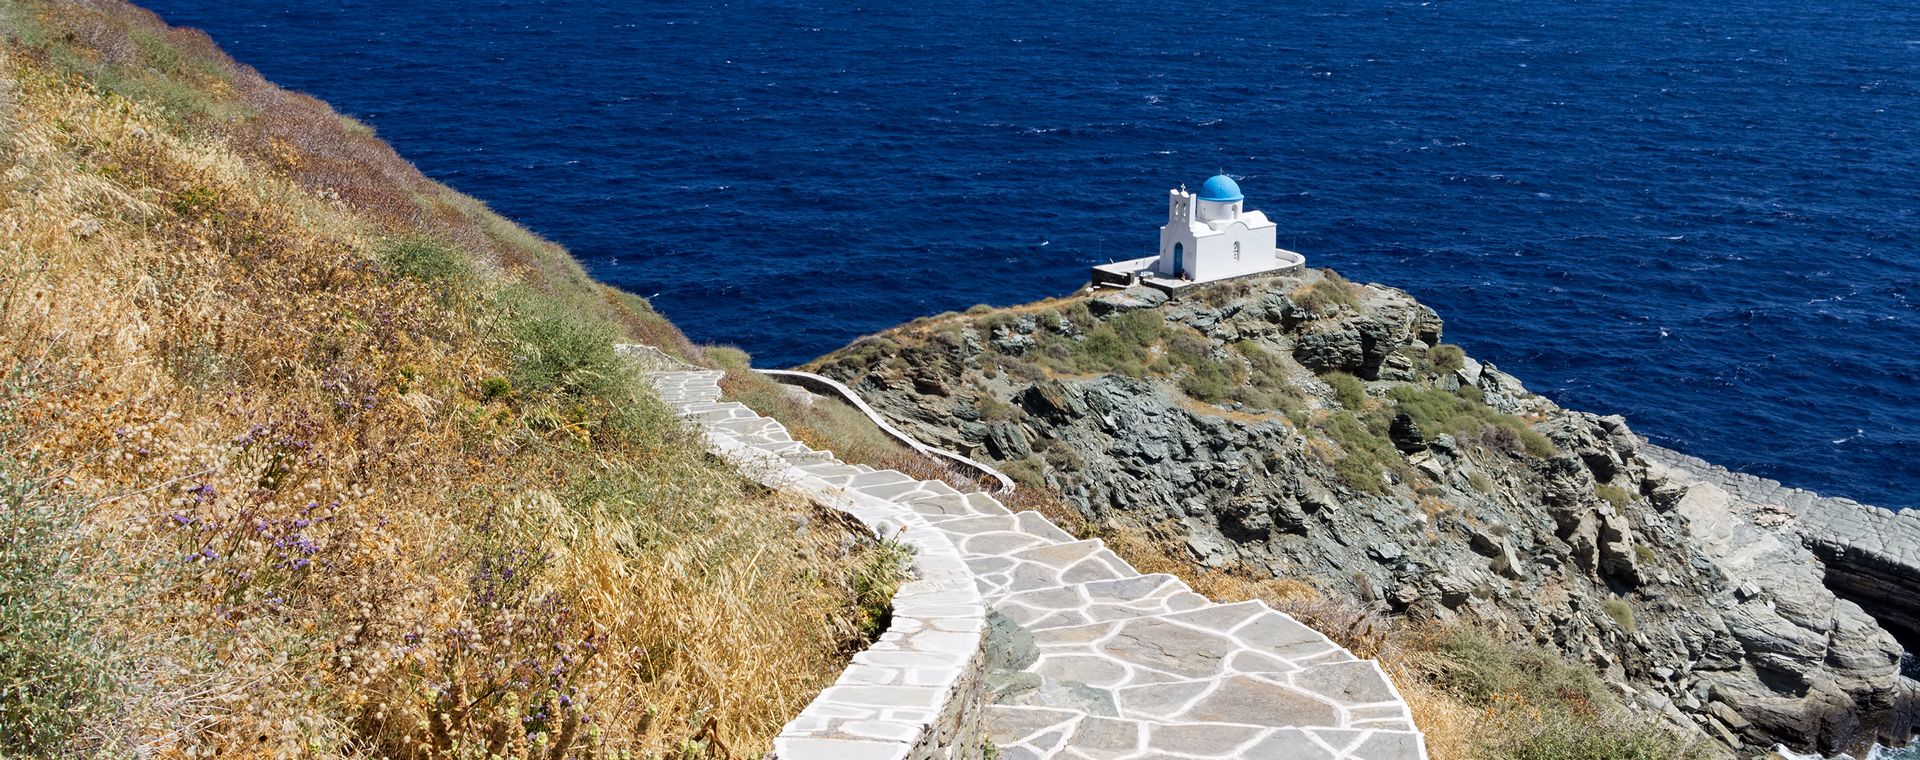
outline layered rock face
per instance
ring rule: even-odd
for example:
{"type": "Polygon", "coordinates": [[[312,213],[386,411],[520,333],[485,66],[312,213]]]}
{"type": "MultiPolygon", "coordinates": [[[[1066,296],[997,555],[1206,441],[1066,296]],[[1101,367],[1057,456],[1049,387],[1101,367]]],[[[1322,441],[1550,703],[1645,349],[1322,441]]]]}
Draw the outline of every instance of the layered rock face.
{"type": "Polygon", "coordinates": [[[905,430],[1055,487],[1092,520],[1151,526],[1177,536],[1194,563],[1306,580],[1323,590],[1416,622],[1472,623],[1591,664],[1632,706],[1658,713],[1730,750],[1755,751],[1776,744],[1830,750],[1905,731],[1915,683],[1898,675],[1902,647],[1871,616],[1823,586],[1823,565],[1792,530],[1768,525],[1697,474],[1651,461],[1623,419],[1562,409],[1497,369],[1442,345],[1441,318],[1402,291],[1307,271],[1186,291],[1174,301],[1152,290],[1110,291],[1011,310],[925,321],[865,340],[815,363],[813,369],[847,383],[905,430]],[[1125,375],[1097,365],[1113,356],[1125,375]]]}

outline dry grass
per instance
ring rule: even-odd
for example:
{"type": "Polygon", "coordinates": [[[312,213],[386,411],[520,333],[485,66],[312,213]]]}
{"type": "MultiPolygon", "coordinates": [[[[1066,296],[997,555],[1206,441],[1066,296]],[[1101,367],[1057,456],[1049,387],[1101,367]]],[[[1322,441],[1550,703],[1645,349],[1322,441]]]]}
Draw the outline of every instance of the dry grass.
{"type": "Polygon", "coordinates": [[[149,15],[118,3],[0,3],[0,275],[0,467],[10,518],[45,513],[37,539],[62,562],[4,567],[78,602],[72,612],[0,601],[0,613],[46,634],[40,666],[90,676],[0,693],[0,719],[39,722],[0,727],[0,755],[518,757],[677,752],[711,720],[730,749],[751,754],[836,674],[869,626],[872,581],[894,565],[891,552],[860,547],[843,526],[796,502],[753,489],[703,453],[677,420],[612,359],[608,337],[639,335],[685,353],[685,340],[643,305],[588,281],[564,253],[438,186],[315,101],[277,90],[213,52],[202,36],[163,29],[149,15]],[[401,236],[432,240],[458,255],[456,268],[401,268],[391,254],[401,236]]]}

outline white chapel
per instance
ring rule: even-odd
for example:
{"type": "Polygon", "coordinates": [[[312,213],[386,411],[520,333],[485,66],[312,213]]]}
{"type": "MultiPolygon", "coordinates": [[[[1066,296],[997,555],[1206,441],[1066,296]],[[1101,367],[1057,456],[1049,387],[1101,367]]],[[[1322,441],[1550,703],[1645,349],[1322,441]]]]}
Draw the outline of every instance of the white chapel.
{"type": "Polygon", "coordinates": [[[1168,191],[1168,221],[1160,228],[1158,256],[1094,267],[1093,278],[1096,284],[1128,285],[1141,283],[1168,288],[1290,268],[1305,264],[1303,255],[1277,247],[1277,226],[1260,211],[1244,209],[1245,199],[1237,183],[1226,175],[1217,175],[1207,180],[1196,194],[1183,187],[1168,191]]]}

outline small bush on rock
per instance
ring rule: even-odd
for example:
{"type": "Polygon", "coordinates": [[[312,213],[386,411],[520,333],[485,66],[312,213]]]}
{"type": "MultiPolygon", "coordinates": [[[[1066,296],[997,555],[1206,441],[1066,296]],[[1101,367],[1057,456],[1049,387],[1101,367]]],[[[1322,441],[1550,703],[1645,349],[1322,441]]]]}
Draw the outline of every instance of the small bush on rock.
{"type": "Polygon", "coordinates": [[[1329,415],[1322,429],[1343,451],[1332,464],[1336,472],[1346,483],[1363,492],[1378,495],[1386,492],[1384,474],[1390,469],[1398,469],[1404,466],[1404,461],[1388,439],[1379,431],[1373,430],[1353,414],[1342,411],[1329,415]]]}
{"type": "Polygon", "coordinates": [[[1596,485],[1595,495],[1617,508],[1623,508],[1633,501],[1633,495],[1626,489],[1615,485],[1602,483],[1596,485]]]}
{"type": "Polygon", "coordinates": [[[1428,360],[1435,371],[1443,373],[1456,371],[1465,367],[1465,352],[1459,346],[1443,343],[1433,346],[1428,352],[1428,360]]]}
{"type": "Polygon", "coordinates": [[[1624,630],[1631,632],[1635,629],[1637,625],[1633,610],[1627,601],[1618,597],[1613,597],[1604,601],[1602,605],[1603,611],[1617,624],[1624,630]]]}
{"type": "Polygon", "coordinates": [[[1319,281],[1294,291],[1292,295],[1295,302],[1310,312],[1321,315],[1329,314],[1341,308],[1358,308],[1364,287],[1353,283],[1332,270],[1322,270],[1322,277],[1319,281]]]}
{"type": "Polygon", "coordinates": [[[1364,383],[1353,375],[1342,372],[1329,372],[1320,377],[1331,386],[1341,407],[1354,411],[1360,410],[1365,406],[1368,396],[1364,383]]]}
{"type": "Polygon", "coordinates": [[[1491,449],[1525,453],[1538,457],[1552,456],[1556,451],[1551,442],[1516,417],[1501,413],[1464,394],[1432,388],[1400,386],[1390,390],[1389,396],[1395,403],[1397,410],[1412,417],[1417,427],[1428,435],[1450,433],[1459,440],[1491,449]]]}

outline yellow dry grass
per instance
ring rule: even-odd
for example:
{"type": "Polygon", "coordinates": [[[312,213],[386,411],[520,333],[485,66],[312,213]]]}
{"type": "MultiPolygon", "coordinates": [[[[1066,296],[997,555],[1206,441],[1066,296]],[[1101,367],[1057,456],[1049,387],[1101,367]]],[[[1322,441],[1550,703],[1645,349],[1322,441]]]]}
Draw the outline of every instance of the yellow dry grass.
{"type": "MultiPolygon", "coordinates": [[[[380,246],[409,227],[303,183],[149,105],[112,94],[11,43],[0,54],[0,472],[6,482],[33,485],[9,510],[56,500],[77,510],[56,547],[74,571],[48,580],[73,586],[88,627],[73,655],[103,681],[95,694],[10,690],[0,701],[37,699],[84,716],[71,735],[0,736],[0,754],[194,756],[548,757],[677,752],[711,719],[732,751],[752,754],[836,674],[863,631],[857,577],[876,557],[806,505],[755,490],[706,456],[679,423],[630,377],[592,393],[488,390],[521,360],[512,292],[537,294],[575,269],[471,256],[469,274],[445,283],[400,276],[381,263],[380,246]]],[[[601,309],[677,339],[654,316],[610,295],[601,309]]],[[[110,2],[81,20],[110,32],[120,22],[110,2]]],[[[476,207],[465,211],[502,235],[517,229],[476,207]]]]}

